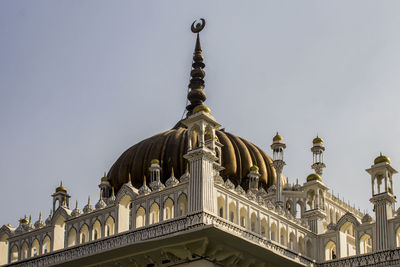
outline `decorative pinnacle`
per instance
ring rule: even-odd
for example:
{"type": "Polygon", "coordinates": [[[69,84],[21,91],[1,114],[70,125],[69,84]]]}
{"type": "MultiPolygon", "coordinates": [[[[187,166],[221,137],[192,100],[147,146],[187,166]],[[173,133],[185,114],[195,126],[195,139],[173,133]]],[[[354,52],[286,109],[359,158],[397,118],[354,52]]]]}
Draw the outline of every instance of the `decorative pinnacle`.
{"type": "Polygon", "coordinates": [[[200,18],[200,23],[199,21],[196,25],[196,21],[194,21],[191,27],[192,32],[197,34],[195,49],[194,51],[190,82],[188,86],[190,90],[187,97],[191,104],[186,107],[188,112],[188,116],[192,114],[194,108],[199,105],[202,105],[206,99],[206,95],[203,90],[204,88],[204,81],[205,73],[203,69],[206,66],[203,62],[204,58],[202,54],[202,50],[200,40],[199,33],[205,26],[205,20],[200,18]]]}
{"type": "Polygon", "coordinates": [[[39,219],[40,220],[42,220],[42,212],[40,210],[39,219]]]}
{"type": "Polygon", "coordinates": [[[90,194],[88,197],[88,206],[90,203],[90,194]]]}
{"type": "Polygon", "coordinates": [[[128,176],[128,181],[131,185],[131,173],[129,171],[128,176]]]}
{"type": "Polygon", "coordinates": [[[76,210],[78,207],[78,200],[76,200],[76,210]]]}
{"type": "Polygon", "coordinates": [[[112,196],[116,195],[115,194],[114,191],[114,187],[112,187],[112,196]]]}
{"type": "Polygon", "coordinates": [[[146,176],[144,176],[143,185],[146,185],[146,176]]]}
{"type": "Polygon", "coordinates": [[[171,172],[171,177],[174,177],[174,171],[173,166],[171,172]]]}

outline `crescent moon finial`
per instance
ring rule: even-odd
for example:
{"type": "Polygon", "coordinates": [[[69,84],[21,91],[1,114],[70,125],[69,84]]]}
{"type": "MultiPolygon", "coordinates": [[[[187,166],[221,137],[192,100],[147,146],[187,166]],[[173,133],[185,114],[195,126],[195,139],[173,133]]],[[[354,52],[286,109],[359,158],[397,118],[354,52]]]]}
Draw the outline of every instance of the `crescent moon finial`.
{"type": "Polygon", "coordinates": [[[203,27],[204,29],[206,23],[204,19],[202,18],[201,18],[199,23],[198,20],[196,20],[192,23],[191,27],[191,31],[194,33],[198,33],[203,30],[203,27]]]}

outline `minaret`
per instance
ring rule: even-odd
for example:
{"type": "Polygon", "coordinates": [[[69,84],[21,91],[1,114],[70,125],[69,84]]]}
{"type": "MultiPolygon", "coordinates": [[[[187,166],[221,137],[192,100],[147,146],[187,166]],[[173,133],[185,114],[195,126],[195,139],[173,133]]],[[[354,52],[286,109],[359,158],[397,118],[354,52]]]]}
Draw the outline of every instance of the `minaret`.
{"type": "Polygon", "coordinates": [[[61,180],[60,185],[60,186],[56,188],[56,192],[52,195],[53,199],[53,211],[56,211],[57,208],[61,206],[65,205],[66,208],[69,208],[69,203],[70,195],[68,195],[67,190],[65,187],[64,188],[61,180]]]}
{"type": "Polygon", "coordinates": [[[371,176],[372,194],[371,203],[373,204],[376,218],[376,250],[384,250],[396,247],[395,240],[389,236],[388,223],[389,219],[393,218],[393,210],[392,206],[396,201],[393,192],[393,183],[392,176],[398,172],[395,169],[391,167],[389,158],[381,154],[374,160],[374,164],[370,168],[366,170],[371,176]]]}
{"type": "Polygon", "coordinates": [[[273,151],[273,165],[276,171],[277,182],[276,183],[276,205],[282,208],[284,205],[282,195],[282,172],[283,168],[285,165],[285,163],[283,159],[284,154],[284,150],[286,147],[285,142],[284,144],[283,139],[277,132],[275,136],[273,138],[273,142],[271,146],[271,148],[273,151]]]}
{"type": "Polygon", "coordinates": [[[189,162],[190,173],[188,198],[189,198],[188,212],[208,212],[212,214],[216,214],[216,194],[214,186],[214,176],[215,170],[214,165],[216,165],[218,160],[215,149],[216,136],[215,130],[220,126],[212,115],[210,109],[202,103],[207,99],[203,91],[204,85],[203,77],[205,76],[203,59],[200,41],[199,32],[205,27],[205,20],[202,18],[200,23],[193,22],[191,29],[193,33],[197,34],[196,42],[191,73],[191,78],[189,86],[190,90],[188,94],[188,99],[191,103],[187,107],[187,118],[181,122],[188,127],[188,143],[187,152],[184,156],[189,162]]]}
{"type": "Polygon", "coordinates": [[[104,175],[101,179],[101,183],[98,185],[100,189],[101,193],[101,197],[104,199],[108,199],[111,195],[111,186],[110,184],[107,176],[105,172],[104,175]]]}
{"type": "Polygon", "coordinates": [[[323,172],[323,168],[327,167],[326,166],[323,161],[323,153],[325,150],[325,148],[323,144],[323,139],[319,137],[318,138],[318,134],[317,137],[313,139],[313,145],[311,149],[311,151],[313,154],[313,163],[311,166],[312,169],[314,169],[315,173],[321,176],[322,176],[323,172]]]}

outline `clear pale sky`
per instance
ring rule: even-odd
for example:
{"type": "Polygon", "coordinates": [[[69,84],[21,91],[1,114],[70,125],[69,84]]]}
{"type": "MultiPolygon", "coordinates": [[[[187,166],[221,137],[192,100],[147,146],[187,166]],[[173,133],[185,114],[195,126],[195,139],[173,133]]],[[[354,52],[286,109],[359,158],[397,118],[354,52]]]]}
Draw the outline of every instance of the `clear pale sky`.
{"type": "MultiPolygon", "coordinates": [[[[287,143],[284,172],[291,183],[298,179],[302,184],[311,170],[311,141],[318,134],[324,139],[326,147],[324,181],[334,192],[364,210],[373,208],[369,201],[371,194],[370,177],[365,171],[381,151],[392,159],[392,167],[400,169],[400,121],[399,116],[400,88],[400,1],[247,1],[195,1],[24,1],[2,0],[0,4],[0,219],[0,225],[9,223],[17,227],[19,218],[31,214],[33,223],[41,210],[45,219],[52,205],[51,195],[62,179],[72,197],[71,204],[77,199],[82,209],[90,193],[94,205],[99,199],[99,180],[124,150],[145,138],[169,129],[181,118],[186,102],[186,95],[195,36],[189,29],[194,19],[205,17],[207,24],[201,35],[205,60],[207,104],[216,118],[227,130],[253,142],[269,153],[272,138],[278,130],[287,143]]],[[[400,192],[400,175],[394,177],[395,194],[400,192]]]]}

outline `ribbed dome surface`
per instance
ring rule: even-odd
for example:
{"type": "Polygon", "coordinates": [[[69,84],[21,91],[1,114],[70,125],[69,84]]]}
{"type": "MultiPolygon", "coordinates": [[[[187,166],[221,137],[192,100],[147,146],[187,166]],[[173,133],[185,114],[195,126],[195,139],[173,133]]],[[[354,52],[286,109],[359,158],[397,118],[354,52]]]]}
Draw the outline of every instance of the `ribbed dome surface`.
{"type": "MultiPolygon", "coordinates": [[[[128,173],[131,173],[133,187],[139,188],[142,185],[144,176],[149,177],[149,169],[152,159],[158,159],[162,168],[161,175],[161,181],[164,183],[170,177],[172,168],[174,169],[175,177],[179,178],[185,172],[187,163],[183,156],[187,151],[187,129],[178,124],[175,128],[144,140],[138,143],[127,150],[121,155],[111,168],[108,175],[111,185],[118,191],[124,183],[128,182],[128,173]]],[[[244,189],[248,189],[248,181],[247,177],[251,166],[256,165],[259,167],[260,176],[260,184],[266,189],[271,185],[276,183],[276,174],[271,164],[272,160],[265,152],[250,142],[224,131],[217,130],[216,134],[219,140],[223,145],[222,150],[222,166],[226,169],[221,172],[221,175],[224,179],[229,178],[235,185],[240,184],[244,189]]]]}

